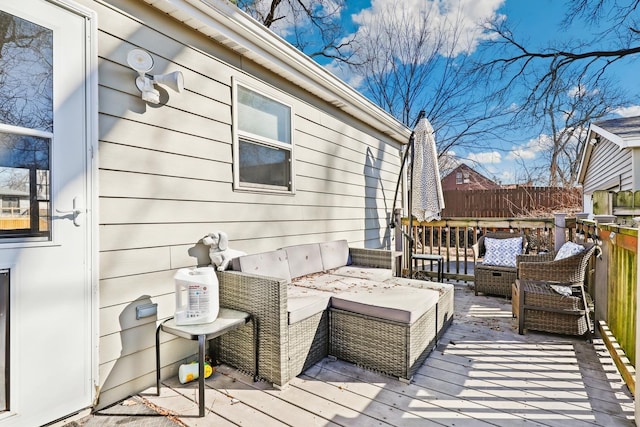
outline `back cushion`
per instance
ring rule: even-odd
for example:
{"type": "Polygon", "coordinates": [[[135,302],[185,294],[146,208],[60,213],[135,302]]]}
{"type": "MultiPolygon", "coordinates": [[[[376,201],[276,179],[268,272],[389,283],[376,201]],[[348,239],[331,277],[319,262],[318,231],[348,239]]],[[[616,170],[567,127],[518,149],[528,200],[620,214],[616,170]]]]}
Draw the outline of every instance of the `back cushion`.
{"type": "Polygon", "coordinates": [[[232,259],[233,270],[240,271],[247,273],[284,279],[289,283],[291,282],[291,277],[289,269],[289,265],[287,259],[287,253],[283,250],[276,250],[262,253],[247,255],[232,259]]]}
{"type": "Polygon", "coordinates": [[[306,275],[323,271],[323,267],[319,244],[315,243],[316,244],[308,244],[292,246],[283,248],[287,255],[289,265],[290,277],[295,278],[306,275]]]}
{"type": "Polygon", "coordinates": [[[338,241],[319,243],[324,270],[329,270],[348,265],[349,251],[348,242],[345,240],[338,240],[338,241]]]}

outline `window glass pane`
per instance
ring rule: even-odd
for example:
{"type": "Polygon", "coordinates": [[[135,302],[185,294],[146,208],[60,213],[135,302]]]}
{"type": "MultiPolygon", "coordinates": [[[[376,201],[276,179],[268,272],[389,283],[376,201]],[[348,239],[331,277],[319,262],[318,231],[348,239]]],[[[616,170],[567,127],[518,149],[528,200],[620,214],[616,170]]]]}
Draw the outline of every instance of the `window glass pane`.
{"type": "Polygon", "coordinates": [[[0,196],[2,200],[2,208],[0,212],[0,235],[19,236],[38,236],[47,235],[50,228],[50,176],[49,172],[50,156],[49,152],[50,140],[45,138],[0,133],[0,196]]]}
{"type": "Polygon", "coordinates": [[[261,95],[241,86],[237,86],[238,100],[237,109],[239,130],[257,135],[284,143],[291,144],[291,113],[289,107],[261,95]]]}
{"type": "Polygon", "coordinates": [[[240,181],[243,183],[249,183],[290,188],[290,151],[288,150],[274,148],[241,140],[239,147],[240,181]]]}
{"type": "Polygon", "coordinates": [[[0,11],[0,122],[11,125],[53,132],[53,50],[52,46],[53,38],[52,31],[43,27],[4,12],[0,11]]]}

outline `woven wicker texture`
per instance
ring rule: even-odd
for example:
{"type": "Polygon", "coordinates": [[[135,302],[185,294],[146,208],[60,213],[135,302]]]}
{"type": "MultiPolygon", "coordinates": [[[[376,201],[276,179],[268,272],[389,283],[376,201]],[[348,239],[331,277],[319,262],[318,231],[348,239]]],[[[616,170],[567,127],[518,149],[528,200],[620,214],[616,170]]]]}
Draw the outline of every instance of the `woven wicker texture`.
{"type": "MultiPolygon", "coordinates": [[[[517,277],[517,268],[491,265],[487,265],[477,262],[474,267],[474,287],[476,296],[480,292],[486,294],[503,296],[507,297],[511,297],[511,287],[517,277]]],[[[506,232],[490,232],[479,238],[477,243],[472,247],[477,260],[485,255],[485,250],[484,239],[488,237],[498,239],[503,239],[523,236],[523,252],[525,252],[527,247],[527,238],[522,234],[518,234],[506,232]]]]}
{"type": "Polygon", "coordinates": [[[583,298],[581,294],[581,288],[576,288],[576,295],[568,296],[561,295],[553,290],[548,283],[530,282],[521,280],[513,291],[519,298],[518,310],[520,316],[524,316],[520,322],[520,334],[527,330],[535,330],[568,335],[584,335],[589,329],[589,325],[583,298]]]}
{"type": "MultiPolygon", "coordinates": [[[[248,312],[256,319],[258,330],[258,376],[278,386],[282,386],[310,366],[329,354],[330,343],[329,322],[330,314],[326,311],[291,325],[287,322],[287,282],[283,280],[234,271],[218,272],[221,306],[248,312]]],[[[436,322],[436,307],[410,327],[392,328],[393,332],[378,332],[377,328],[386,329],[392,325],[369,318],[365,320],[368,337],[378,342],[378,346],[393,348],[393,354],[401,348],[408,352],[402,369],[394,368],[392,372],[398,372],[398,377],[406,378],[410,373],[406,367],[421,364],[435,340],[435,335],[443,333],[442,328],[449,324],[453,316],[453,290],[441,298],[443,309],[438,312],[438,322],[436,322]],[[398,330],[405,337],[402,345],[396,343],[398,330]]],[[[253,326],[249,323],[242,328],[224,335],[217,344],[221,361],[250,373],[254,374],[253,345],[253,326]]],[[[353,248],[349,248],[353,264],[368,267],[392,269],[394,260],[393,251],[353,248]]],[[[364,363],[360,359],[369,355],[370,346],[357,347],[360,352],[347,360],[390,373],[383,369],[388,364],[364,363]]],[[[336,343],[350,341],[360,336],[359,328],[352,334],[336,335],[336,343]]],[[[391,365],[395,364],[398,358],[395,354],[391,365]]]]}
{"type": "Polygon", "coordinates": [[[589,261],[597,247],[592,243],[584,244],[585,248],[584,252],[559,260],[554,260],[555,252],[545,254],[533,255],[521,255],[517,257],[518,277],[521,279],[567,283],[583,284],[589,261]]]}
{"type": "Polygon", "coordinates": [[[381,372],[396,377],[409,380],[424,361],[435,345],[437,335],[436,304],[428,311],[411,325],[404,323],[393,322],[369,316],[334,309],[330,309],[330,353],[338,358],[355,363],[366,368],[381,372]]]}
{"type": "Polygon", "coordinates": [[[364,266],[375,268],[379,268],[392,269],[394,261],[393,252],[386,250],[367,249],[359,248],[349,248],[352,263],[355,265],[364,266]]]}
{"type": "MultiPolygon", "coordinates": [[[[230,271],[218,272],[219,285],[220,305],[226,307],[247,312],[254,316],[258,324],[259,336],[258,346],[259,350],[259,361],[258,366],[259,376],[277,385],[282,385],[288,381],[288,334],[286,303],[287,295],[287,285],[284,280],[230,271]]],[[[250,323],[235,331],[226,334],[220,338],[220,357],[222,361],[253,374],[254,366],[252,351],[253,341],[253,329],[250,323]]]]}

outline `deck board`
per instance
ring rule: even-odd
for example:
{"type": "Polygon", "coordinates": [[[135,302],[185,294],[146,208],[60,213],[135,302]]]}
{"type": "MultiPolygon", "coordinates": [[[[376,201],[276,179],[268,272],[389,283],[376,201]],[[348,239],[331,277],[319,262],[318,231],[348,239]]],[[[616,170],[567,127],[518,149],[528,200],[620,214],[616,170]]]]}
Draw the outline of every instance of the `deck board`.
{"type": "Polygon", "coordinates": [[[182,385],[175,379],[166,380],[160,397],[144,395],[146,399],[161,407],[187,416],[178,418],[187,426],[224,425],[277,426],[464,426],[528,426],[555,427],[634,426],[634,401],[601,340],[596,337],[592,343],[582,338],[532,332],[520,336],[517,332],[517,321],[511,316],[511,302],[505,298],[475,295],[469,286],[457,284],[455,288],[455,311],[454,322],[409,384],[332,358],[325,358],[280,390],[264,382],[253,382],[250,376],[224,365],[207,382],[206,401],[208,414],[203,420],[192,416],[197,413],[195,383],[182,385]]]}

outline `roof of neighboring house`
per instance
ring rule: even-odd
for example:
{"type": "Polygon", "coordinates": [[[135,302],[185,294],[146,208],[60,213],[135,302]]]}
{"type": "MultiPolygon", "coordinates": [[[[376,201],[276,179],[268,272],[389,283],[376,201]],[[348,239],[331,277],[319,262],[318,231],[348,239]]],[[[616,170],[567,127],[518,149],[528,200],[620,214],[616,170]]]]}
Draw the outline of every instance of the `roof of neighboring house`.
{"type": "Polygon", "coordinates": [[[600,137],[602,137],[618,145],[622,149],[628,148],[630,149],[640,147],[640,116],[619,118],[597,122],[590,124],[583,150],[581,162],[578,175],[578,182],[583,184],[591,154],[600,137]]]}
{"type": "Polygon", "coordinates": [[[622,148],[640,147],[640,116],[620,118],[598,122],[591,124],[590,129],[596,133],[619,145],[622,148]]]}
{"type": "Polygon", "coordinates": [[[286,41],[265,27],[239,8],[225,0],[175,0],[169,1],[141,0],[157,8],[181,22],[213,39],[242,56],[263,66],[273,72],[385,134],[402,144],[407,144],[411,133],[409,128],[286,41]]]}
{"type": "Polygon", "coordinates": [[[474,190],[499,188],[500,185],[476,171],[466,164],[462,163],[454,169],[442,179],[442,184],[443,190],[474,190]],[[458,173],[468,174],[468,182],[464,182],[460,184],[456,183],[458,173]]]}

